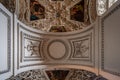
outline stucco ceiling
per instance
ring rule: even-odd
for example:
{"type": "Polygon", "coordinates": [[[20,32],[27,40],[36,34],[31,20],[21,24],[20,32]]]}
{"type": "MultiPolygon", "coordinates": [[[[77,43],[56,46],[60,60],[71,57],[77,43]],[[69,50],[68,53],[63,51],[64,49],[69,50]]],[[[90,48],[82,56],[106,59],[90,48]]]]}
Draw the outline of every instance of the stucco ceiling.
{"type": "Polygon", "coordinates": [[[38,30],[50,32],[63,32],[74,31],[83,29],[87,27],[95,21],[97,16],[96,11],[96,0],[8,0],[10,1],[5,0],[1,0],[2,3],[9,8],[10,11],[15,12],[15,13],[20,21],[29,26],[38,30]]]}

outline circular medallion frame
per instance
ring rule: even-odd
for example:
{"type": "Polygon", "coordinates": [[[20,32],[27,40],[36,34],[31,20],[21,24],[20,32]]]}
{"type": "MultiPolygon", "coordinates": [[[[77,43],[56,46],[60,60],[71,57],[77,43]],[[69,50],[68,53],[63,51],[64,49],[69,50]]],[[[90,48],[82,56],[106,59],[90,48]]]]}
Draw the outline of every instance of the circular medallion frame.
{"type": "Polygon", "coordinates": [[[58,60],[65,59],[67,57],[68,53],[68,47],[66,43],[64,41],[60,40],[55,40],[51,41],[48,45],[47,50],[48,54],[51,59],[58,60]]]}

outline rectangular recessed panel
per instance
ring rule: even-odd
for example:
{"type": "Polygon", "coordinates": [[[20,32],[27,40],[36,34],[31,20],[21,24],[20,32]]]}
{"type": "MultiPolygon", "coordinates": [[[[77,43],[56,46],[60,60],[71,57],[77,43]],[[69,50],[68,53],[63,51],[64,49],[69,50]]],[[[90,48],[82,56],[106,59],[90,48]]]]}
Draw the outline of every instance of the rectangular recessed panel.
{"type": "Polygon", "coordinates": [[[114,74],[115,72],[115,74],[118,73],[119,75],[120,71],[120,60],[119,62],[120,58],[120,9],[117,9],[117,10],[109,15],[110,16],[105,19],[103,25],[104,23],[103,27],[104,31],[104,38],[103,36],[104,40],[104,57],[103,55],[104,60],[103,63],[104,61],[103,66],[104,70],[110,72],[114,74]]]}
{"type": "Polygon", "coordinates": [[[8,67],[7,62],[7,55],[8,57],[7,48],[7,25],[8,21],[7,23],[7,17],[0,12],[0,61],[1,59],[0,66],[0,72],[7,70],[8,67]],[[5,23],[6,23],[6,24],[5,25],[5,23]]]}

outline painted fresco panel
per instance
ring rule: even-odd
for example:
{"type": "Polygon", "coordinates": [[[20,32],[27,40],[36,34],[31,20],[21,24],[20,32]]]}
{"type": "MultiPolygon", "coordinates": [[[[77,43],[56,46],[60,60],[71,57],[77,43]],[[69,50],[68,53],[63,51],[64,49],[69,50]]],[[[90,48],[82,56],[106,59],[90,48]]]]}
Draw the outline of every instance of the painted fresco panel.
{"type": "Polygon", "coordinates": [[[45,17],[45,9],[38,1],[34,0],[30,0],[30,11],[31,15],[30,13],[30,19],[31,21],[40,19],[44,19],[45,17]]]}
{"type": "Polygon", "coordinates": [[[69,72],[69,70],[49,70],[51,71],[46,71],[46,73],[48,76],[50,80],[65,80],[65,79],[69,72]]]}
{"type": "Polygon", "coordinates": [[[64,26],[52,26],[50,30],[50,32],[66,32],[66,28],[65,30],[64,26]]]}
{"type": "Polygon", "coordinates": [[[81,1],[75,5],[70,9],[70,16],[71,20],[79,21],[80,22],[84,22],[84,0],[81,1]]]}

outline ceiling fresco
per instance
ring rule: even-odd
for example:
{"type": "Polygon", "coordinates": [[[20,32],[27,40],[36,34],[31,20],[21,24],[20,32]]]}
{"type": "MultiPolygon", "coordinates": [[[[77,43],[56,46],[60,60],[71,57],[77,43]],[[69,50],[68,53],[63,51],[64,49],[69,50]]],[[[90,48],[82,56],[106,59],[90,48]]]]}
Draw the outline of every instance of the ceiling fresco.
{"type": "Polygon", "coordinates": [[[0,4],[1,2],[10,12],[14,13],[15,11],[15,7],[16,1],[14,0],[0,0],[0,4]]]}
{"type": "Polygon", "coordinates": [[[70,19],[73,20],[77,21],[84,22],[84,0],[81,1],[73,6],[70,10],[70,19]]]}
{"type": "Polygon", "coordinates": [[[69,69],[65,68],[67,69],[60,69],[54,70],[56,69],[52,70],[38,69],[26,71],[18,74],[15,76],[13,76],[5,80],[109,80],[99,75],[96,75],[95,73],[88,71],[80,69],[69,69]]]}
{"type": "Polygon", "coordinates": [[[53,32],[66,32],[71,31],[80,30],[85,28],[93,22],[95,21],[97,15],[96,14],[96,10],[95,6],[96,0],[18,0],[17,4],[18,4],[16,9],[16,13],[18,17],[18,19],[24,23],[25,24],[31,27],[42,31],[53,32]],[[94,4],[94,7],[90,7],[93,6],[94,4]]]}
{"type": "Polygon", "coordinates": [[[45,71],[50,80],[65,80],[65,79],[69,72],[69,70],[47,70],[45,71]]]}
{"type": "Polygon", "coordinates": [[[30,19],[31,21],[35,20],[44,19],[45,17],[45,9],[41,4],[40,5],[38,1],[34,0],[30,0],[30,19]]]}

